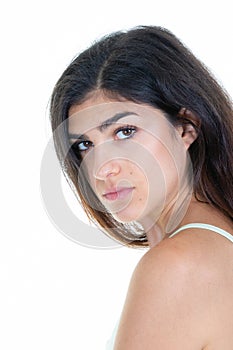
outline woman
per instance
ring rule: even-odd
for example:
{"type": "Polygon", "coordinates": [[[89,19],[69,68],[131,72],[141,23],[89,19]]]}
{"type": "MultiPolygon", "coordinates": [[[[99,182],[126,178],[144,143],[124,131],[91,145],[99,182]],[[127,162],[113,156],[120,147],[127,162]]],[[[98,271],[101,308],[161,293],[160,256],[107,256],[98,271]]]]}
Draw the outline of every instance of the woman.
{"type": "Polygon", "coordinates": [[[113,238],[130,247],[149,247],[134,271],[115,340],[114,350],[143,349],[183,350],[220,349],[229,350],[233,348],[233,155],[233,113],[231,100],[202,63],[170,32],[160,27],[143,26],[124,32],[118,32],[104,38],[75,58],[56,84],[51,101],[51,119],[56,150],[64,171],[90,219],[102,230],[113,238]]]}

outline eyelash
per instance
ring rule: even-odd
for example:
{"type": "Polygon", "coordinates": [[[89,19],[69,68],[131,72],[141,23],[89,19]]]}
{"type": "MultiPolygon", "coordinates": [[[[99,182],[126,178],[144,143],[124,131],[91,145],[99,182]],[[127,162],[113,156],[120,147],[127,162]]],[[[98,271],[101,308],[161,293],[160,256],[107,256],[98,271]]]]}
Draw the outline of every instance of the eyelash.
{"type": "Polygon", "coordinates": [[[135,133],[137,130],[138,129],[134,126],[130,125],[126,125],[126,126],[118,128],[118,129],[114,131],[114,134],[117,135],[117,133],[128,130],[132,130],[130,131],[134,130],[133,131],[132,135],[131,133],[130,136],[126,137],[127,139],[132,137],[135,133]]]}
{"type": "MultiPolygon", "coordinates": [[[[130,129],[132,133],[127,137],[127,136],[124,138],[123,139],[119,138],[119,140],[123,140],[131,138],[136,133],[137,129],[135,126],[130,125],[126,125],[118,128],[114,131],[114,135],[116,135],[120,132],[129,131],[130,129]]],[[[77,142],[76,141],[74,145],[78,152],[81,153],[88,151],[88,149],[84,150],[82,150],[79,148],[81,144],[87,143],[91,143],[91,141],[86,140],[82,140],[84,141],[77,142]]],[[[87,147],[89,146],[85,146],[83,147],[87,147]]]]}

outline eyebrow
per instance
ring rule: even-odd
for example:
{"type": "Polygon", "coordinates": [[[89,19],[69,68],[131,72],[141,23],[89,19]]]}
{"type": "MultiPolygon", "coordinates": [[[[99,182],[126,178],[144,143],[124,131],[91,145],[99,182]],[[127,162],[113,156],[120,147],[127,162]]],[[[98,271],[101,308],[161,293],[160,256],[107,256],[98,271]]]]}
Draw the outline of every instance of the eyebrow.
{"type": "MultiPolygon", "coordinates": [[[[106,120],[102,123],[96,128],[101,132],[103,132],[105,130],[110,126],[115,123],[122,118],[123,118],[129,115],[134,115],[138,116],[138,114],[137,113],[128,111],[129,112],[123,112],[115,114],[114,116],[106,120]]],[[[69,138],[76,139],[81,139],[85,137],[86,138],[88,137],[84,134],[69,133],[69,138]]]]}

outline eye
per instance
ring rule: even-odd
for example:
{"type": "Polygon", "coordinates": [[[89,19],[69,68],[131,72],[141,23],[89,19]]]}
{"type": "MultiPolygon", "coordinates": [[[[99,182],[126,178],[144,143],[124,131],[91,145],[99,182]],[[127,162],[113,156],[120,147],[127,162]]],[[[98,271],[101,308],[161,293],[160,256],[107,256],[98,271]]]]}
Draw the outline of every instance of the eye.
{"type": "Polygon", "coordinates": [[[80,142],[75,142],[72,146],[72,147],[76,152],[78,151],[79,153],[87,151],[89,148],[93,146],[92,143],[93,142],[87,141],[82,141],[80,142]]]}
{"type": "Polygon", "coordinates": [[[137,130],[136,129],[134,126],[126,125],[128,126],[122,127],[120,128],[115,131],[115,135],[117,135],[119,139],[126,139],[132,137],[137,130]]]}

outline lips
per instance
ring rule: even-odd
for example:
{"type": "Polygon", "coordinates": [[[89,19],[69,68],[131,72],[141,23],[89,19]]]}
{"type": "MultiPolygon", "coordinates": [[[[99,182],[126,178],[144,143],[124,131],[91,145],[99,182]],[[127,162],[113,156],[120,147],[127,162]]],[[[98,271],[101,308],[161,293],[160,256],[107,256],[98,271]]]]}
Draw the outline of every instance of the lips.
{"type": "Polygon", "coordinates": [[[111,201],[119,199],[123,199],[127,197],[134,189],[134,187],[127,188],[125,187],[123,188],[113,189],[103,194],[103,197],[108,200],[111,201]]]}

